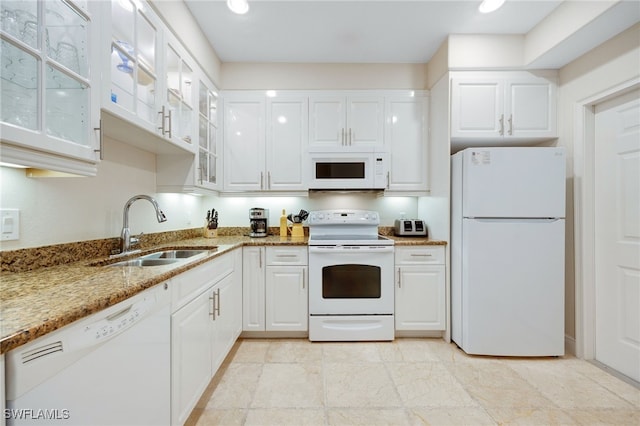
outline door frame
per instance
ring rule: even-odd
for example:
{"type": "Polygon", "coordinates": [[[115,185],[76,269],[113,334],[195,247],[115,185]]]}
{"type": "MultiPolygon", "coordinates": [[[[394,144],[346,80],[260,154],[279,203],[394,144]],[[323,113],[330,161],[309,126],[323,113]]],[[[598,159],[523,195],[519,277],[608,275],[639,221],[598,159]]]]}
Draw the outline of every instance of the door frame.
{"type": "Polygon", "coordinates": [[[573,181],[574,203],[575,312],[576,356],[588,360],[595,359],[595,224],[595,105],[640,88],[640,76],[632,79],[578,101],[574,105],[574,165],[573,181]]]}

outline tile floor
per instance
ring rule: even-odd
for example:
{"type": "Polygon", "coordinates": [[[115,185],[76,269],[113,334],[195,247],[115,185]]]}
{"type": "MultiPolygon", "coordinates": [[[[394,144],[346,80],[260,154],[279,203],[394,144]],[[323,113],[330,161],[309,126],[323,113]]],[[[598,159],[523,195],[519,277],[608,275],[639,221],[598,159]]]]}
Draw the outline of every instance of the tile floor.
{"type": "Polygon", "coordinates": [[[524,359],[467,356],[455,346],[438,339],[397,339],[393,342],[353,343],[312,343],[305,339],[244,340],[238,342],[187,423],[196,426],[223,425],[447,425],[640,425],[640,389],[590,363],[573,357],[524,359]]]}

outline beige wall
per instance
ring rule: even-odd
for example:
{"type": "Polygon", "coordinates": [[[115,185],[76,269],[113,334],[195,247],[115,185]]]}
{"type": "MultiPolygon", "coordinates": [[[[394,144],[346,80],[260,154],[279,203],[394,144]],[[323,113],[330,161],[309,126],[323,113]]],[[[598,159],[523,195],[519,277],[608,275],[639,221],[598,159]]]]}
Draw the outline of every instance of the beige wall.
{"type": "Polygon", "coordinates": [[[221,68],[222,76],[221,89],[230,90],[257,90],[272,89],[287,90],[306,89],[310,90],[321,89],[425,89],[427,83],[426,64],[328,64],[256,63],[223,63],[221,68]]]}
{"type": "Polygon", "coordinates": [[[574,234],[574,180],[574,157],[575,147],[584,142],[574,137],[575,107],[581,100],[589,98],[640,76],[640,23],[624,32],[562,68],[559,73],[560,83],[558,112],[559,132],[559,145],[566,146],[568,158],[567,206],[566,299],[566,334],[572,337],[576,337],[575,310],[576,284],[574,271],[575,265],[575,252],[573,244],[574,234]]]}

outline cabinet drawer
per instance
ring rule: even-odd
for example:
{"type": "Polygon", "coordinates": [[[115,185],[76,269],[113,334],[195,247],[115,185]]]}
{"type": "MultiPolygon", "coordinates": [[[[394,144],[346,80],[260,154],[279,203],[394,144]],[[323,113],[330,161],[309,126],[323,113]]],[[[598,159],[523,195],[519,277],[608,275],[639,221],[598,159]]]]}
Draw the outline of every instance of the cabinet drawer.
{"type": "Polygon", "coordinates": [[[308,265],[307,254],[307,247],[267,247],[266,254],[266,264],[271,266],[284,265],[308,265]]]}
{"type": "Polygon", "coordinates": [[[395,247],[395,265],[401,265],[426,264],[445,264],[445,246],[413,246],[411,247],[395,247]]]}
{"type": "Polygon", "coordinates": [[[216,283],[234,271],[234,254],[225,254],[210,261],[185,272],[172,278],[172,313],[181,307],[197,296],[208,287],[216,283]]]}

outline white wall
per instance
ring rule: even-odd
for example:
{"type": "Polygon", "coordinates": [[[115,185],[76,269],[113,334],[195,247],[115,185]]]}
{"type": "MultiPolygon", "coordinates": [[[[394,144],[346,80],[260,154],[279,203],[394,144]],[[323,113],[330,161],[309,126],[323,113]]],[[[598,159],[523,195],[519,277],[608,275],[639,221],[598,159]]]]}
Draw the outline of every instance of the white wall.
{"type": "Polygon", "coordinates": [[[566,147],[568,159],[567,206],[566,296],[567,301],[565,322],[567,335],[576,337],[575,318],[576,311],[574,303],[576,295],[576,285],[574,273],[574,262],[575,252],[573,244],[574,234],[574,157],[575,147],[583,142],[574,136],[575,108],[581,100],[590,98],[600,93],[639,76],[640,70],[640,24],[638,24],[562,68],[559,73],[560,84],[558,113],[559,135],[558,144],[566,147]]]}
{"type": "Polygon", "coordinates": [[[0,167],[0,208],[20,208],[20,239],[16,241],[3,241],[0,246],[1,250],[9,250],[78,241],[116,237],[121,234],[123,206],[129,198],[138,194],[155,196],[169,220],[161,224],[157,224],[153,207],[146,201],[137,201],[130,209],[130,227],[133,234],[168,231],[189,228],[201,225],[202,198],[179,194],[155,194],[155,155],[112,140],[105,140],[105,160],[100,164],[97,177],[27,178],[24,169],[0,167]]]}
{"type": "Polygon", "coordinates": [[[426,64],[301,64],[279,63],[224,63],[221,68],[222,78],[222,89],[229,90],[254,90],[275,89],[286,90],[307,89],[311,90],[316,89],[425,89],[427,83],[426,64]]]}

